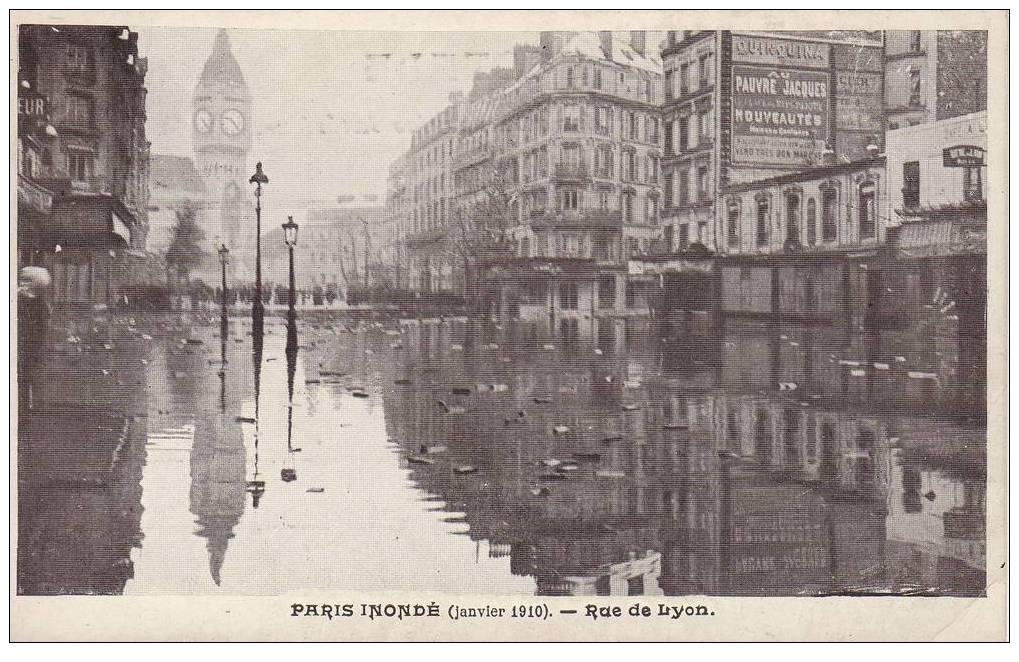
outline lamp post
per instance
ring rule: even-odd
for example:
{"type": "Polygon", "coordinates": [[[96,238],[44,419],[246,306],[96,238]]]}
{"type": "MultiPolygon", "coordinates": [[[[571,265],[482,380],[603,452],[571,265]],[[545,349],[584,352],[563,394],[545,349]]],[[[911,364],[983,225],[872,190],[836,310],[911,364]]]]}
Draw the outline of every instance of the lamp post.
{"type": "Polygon", "coordinates": [[[221,263],[221,272],[222,276],[221,285],[221,321],[220,325],[221,347],[221,367],[219,372],[219,376],[221,380],[221,391],[220,395],[221,405],[221,411],[225,412],[225,366],[227,362],[226,353],[226,347],[228,331],[227,302],[226,267],[228,259],[229,251],[225,244],[221,244],[220,248],[217,250],[221,263]]]}
{"type": "Polygon", "coordinates": [[[256,185],[255,191],[256,203],[256,251],[255,274],[255,293],[252,309],[253,335],[261,335],[263,327],[264,309],[262,298],[260,235],[260,215],[261,211],[260,200],[262,193],[262,185],[268,183],[268,177],[262,172],[262,162],[257,162],[256,171],[248,181],[256,185]]]}
{"type": "Polygon", "coordinates": [[[297,242],[297,236],[299,225],[293,221],[293,217],[289,216],[287,222],[281,225],[284,231],[284,241],[288,248],[289,256],[289,281],[288,320],[296,317],[295,307],[296,303],[295,278],[294,255],[294,248],[297,242]]]}
{"type": "Polygon", "coordinates": [[[217,250],[221,264],[221,298],[222,314],[225,320],[227,312],[227,295],[226,272],[226,267],[229,257],[229,250],[223,243],[217,250]]]}

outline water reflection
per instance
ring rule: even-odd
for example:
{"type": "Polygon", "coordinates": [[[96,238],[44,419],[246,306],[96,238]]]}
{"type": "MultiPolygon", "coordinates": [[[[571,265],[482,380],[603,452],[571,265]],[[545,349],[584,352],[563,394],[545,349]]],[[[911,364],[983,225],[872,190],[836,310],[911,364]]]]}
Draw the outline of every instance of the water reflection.
{"type": "Polygon", "coordinates": [[[144,382],[116,416],[56,414],[27,421],[27,447],[19,449],[19,592],[279,594],[303,588],[402,589],[505,594],[682,595],[983,594],[985,560],[986,464],[981,375],[966,364],[965,337],[942,333],[937,343],[906,329],[850,330],[838,327],[727,321],[689,314],[656,324],[634,320],[597,321],[592,337],[550,335],[529,325],[430,320],[303,323],[300,354],[294,325],[269,324],[265,336],[250,336],[248,319],[225,320],[178,328],[140,354],[122,357],[144,382]],[[103,469],[101,486],[82,480],[117,443],[127,430],[116,464],[103,469]],[[81,454],[56,444],[74,433],[93,441],[81,454]],[[228,348],[245,349],[251,342],[252,362],[228,360],[228,348]],[[282,478],[266,493],[265,465],[282,478]]]}
{"type": "Polygon", "coordinates": [[[385,396],[390,435],[404,447],[414,479],[424,491],[442,496],[470,527],[468,535],[511,557],[512,572],[535,577],[538,593],[783,595],[899,592],[977,594],[983,592],[983,429],[967,427],[971,411],[960,411],[957,421],[918,418],[911,412],[928,410],[933,388],[946,388],[929,377],[917,378],[918,356],[900,362],[873,336],[832,338],[832,329],[728,323],[715,343],[703,320],[689,319],[650,333],[629,322],[594,340],[598,353],[576,343],[551,346],[534,343],[526,330],[471,327],[460,332],[446,325],[410,327],[403,335],[407,348],[397,366],[401,385],[385,396]],[[422,448],[444,449],[421,460],[422,448]]]}

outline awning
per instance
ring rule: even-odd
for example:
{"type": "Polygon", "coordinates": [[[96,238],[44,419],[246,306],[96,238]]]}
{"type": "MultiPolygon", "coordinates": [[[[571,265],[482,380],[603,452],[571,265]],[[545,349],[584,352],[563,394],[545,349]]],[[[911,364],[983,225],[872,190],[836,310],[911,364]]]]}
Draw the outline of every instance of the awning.
{"type": "Polygon", "coordinates": [[[105,194],[93,194],[89,193],[53,197],[50,214],[34,221],[26,230],[34,242],[58,243],[64,246],[115,248],[128,247],[131,242],[131,231],[137,224],[137,220],[118,198],[105,194]]]}

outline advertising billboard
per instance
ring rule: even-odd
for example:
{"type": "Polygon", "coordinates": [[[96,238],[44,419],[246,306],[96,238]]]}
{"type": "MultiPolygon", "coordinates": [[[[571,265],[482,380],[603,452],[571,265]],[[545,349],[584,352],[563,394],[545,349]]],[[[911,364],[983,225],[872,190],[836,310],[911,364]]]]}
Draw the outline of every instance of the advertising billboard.
{"type": "Polygon", "coordinates": [[[825,71],[774,68],[739,64],[734,64],[732,69],[731,160],[733,164],[793,166],[809,166],[819,163],[829,132],[830,75],[825,71]]]}

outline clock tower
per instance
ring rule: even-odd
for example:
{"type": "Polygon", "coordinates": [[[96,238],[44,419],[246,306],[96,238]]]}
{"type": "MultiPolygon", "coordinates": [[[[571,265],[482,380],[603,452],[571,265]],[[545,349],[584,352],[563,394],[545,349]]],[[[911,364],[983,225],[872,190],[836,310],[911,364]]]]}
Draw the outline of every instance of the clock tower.
{"type": "Polygon", "coordinates": [[[216,35],[211,54],[205,64],[193,98],[191,122],[196,167],[205,184],[208,199],[204,230],[207,244],[206,251],[214,257],[220,243],[225,243],[230,250],[233,270],[244,272],[254,253],[253,198],[246,182],[249,177],[247,155],[252,143],[252,99],[241,69],[232,53],[229,38],[225,30],[220,29],[216,35]]]}

